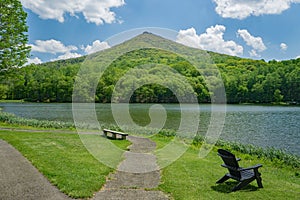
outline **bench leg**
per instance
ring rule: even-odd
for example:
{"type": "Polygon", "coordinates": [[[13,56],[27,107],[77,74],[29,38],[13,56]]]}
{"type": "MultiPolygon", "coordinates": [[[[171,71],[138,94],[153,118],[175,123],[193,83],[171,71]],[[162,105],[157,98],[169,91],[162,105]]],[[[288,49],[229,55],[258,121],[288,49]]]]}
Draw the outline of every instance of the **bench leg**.
{"type": "Polygon", "coordinates": [[[107,137],[107,132],[103,132],[106,137],[107,137]]]}
{"type": "Polygon", "coordinates": [[[112,132],[112,139],[116,140],[114,139],[116,139],[116,134],[113,134],[112,132]]]}
{"type": "Polygon", "coordinates": [[[122,135],[122,139],[125,140],[126,140],[126,135],[122,135]]]}

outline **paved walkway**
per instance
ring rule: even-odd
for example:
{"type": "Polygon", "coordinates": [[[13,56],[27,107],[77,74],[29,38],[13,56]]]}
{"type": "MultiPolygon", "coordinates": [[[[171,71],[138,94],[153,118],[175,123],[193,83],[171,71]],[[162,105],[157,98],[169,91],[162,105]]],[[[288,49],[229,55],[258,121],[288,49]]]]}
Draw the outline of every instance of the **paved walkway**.
{"type": "Polygon", "coordinates": [[[156,163],[156,158],[151,152],[156,148],[156,144],[149,139],[130,136],[129,135],[128,140],[132,142],[132,145],[129,147],[130,151],[124,153],[125,158],[118,167],[117,171],[108,178],[107,182],[100,192],[95,195],[95,200],[110,199],[118,200],[125,199],[150,200],[165,200],[169,199],[166,195],[159,191],[150,191],[144,189],[150,189],[155,188],[159,185],[160,181],[160,172],[159,168],[156,163]]]}
{"type": "MultiPolygon", "coordinates": [[[[149,139],[130,136],[128,138],[132,143],[130,150],[124,153],[125,159],[120,164],[116,172],[108,177],[107,182],[100,192],[96,193],[93,200],[108,200],[112,199],[116,200],[120,199],[125,200],[129,199],[132,200],[154,200],[165,200],[169,199],[166,195],[159,191],[149,191],[149,189],[156,188],[160,181],[160,172],[156,162],[156,157],[151,153],[157,145],[149,139]]],[[[25,200],[29,199],[36,200],[58,200],[71,199],[56,188],[24,157],[13,147],[3,140],[0,140],[0,200],[25,200]]]]}
{"type": "Polygon", "coordinates": [[[68,197],[59,191],[56,187],[52,186],[50,182],[24,157],[14,148],[6,142],[0,139],[0,199],[3,200],[60,200],[69,199],[68,197]]]}

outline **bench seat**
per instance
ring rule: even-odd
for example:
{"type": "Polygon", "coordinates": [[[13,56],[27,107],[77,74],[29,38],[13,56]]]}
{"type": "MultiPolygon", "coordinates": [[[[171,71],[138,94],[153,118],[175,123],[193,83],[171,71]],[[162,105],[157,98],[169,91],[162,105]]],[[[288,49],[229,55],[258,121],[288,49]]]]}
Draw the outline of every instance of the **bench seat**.
{"type": "Polygon", "coordinates": [[[108,133],[112,134],[111,135],[112,140],[113,139],[117,139],[117,135],[121,136],[121,139],[127,139],[125,138],[129,135],[126,133],[120,132],[112,130],[107,129],[103,129],[103,132],[106,137],[108,137],[108,133]]]}

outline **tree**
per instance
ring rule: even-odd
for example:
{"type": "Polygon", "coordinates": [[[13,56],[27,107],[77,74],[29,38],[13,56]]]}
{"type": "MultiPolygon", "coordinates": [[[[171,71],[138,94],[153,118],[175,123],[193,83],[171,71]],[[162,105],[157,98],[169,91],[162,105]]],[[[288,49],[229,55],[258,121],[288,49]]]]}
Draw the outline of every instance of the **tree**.
{"type": "Polygon", "coordinates": [[[284,97],[285,96],[281,95],[281,91],[278,89],[276,89],[274,93],[274,99],[275,103],[279,103],[282,102],[282,101],[284,97]]]}
{"type": "Polygon", "coordinates": [[[7,98],[7,94],[9,90],[8,86],[1,84],[0,85],[0,101],[2,99],[6,99],[7,98]]]}
{"type": "Polygon", "coordinates": [[[23,66],[27,61],[27,57],[29,56],[30,50],[30,46],[27,45],[28,40],[28,36],[26,34],[28,28],[26,25],[26,20],[27,14],[25,13],[19,0],[0,0],[0,72],[10,69],[10,68],[23,66]]]}

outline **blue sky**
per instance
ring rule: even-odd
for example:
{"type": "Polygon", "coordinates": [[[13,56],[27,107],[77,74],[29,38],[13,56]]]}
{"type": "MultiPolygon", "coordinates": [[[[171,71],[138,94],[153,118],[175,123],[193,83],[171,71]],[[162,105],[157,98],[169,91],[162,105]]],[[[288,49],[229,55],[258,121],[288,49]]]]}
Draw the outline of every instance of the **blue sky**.
{"type": "Polygon", "coordinates": [[[121,32],[137,28],[152,27],[171,29],[177,32],[173,39],[178,42],[194,47],[252,59],[279,60],[293,59],[300,56],[300,0],[222,0],[128,0],[50,0],[41,1],[31,0],[21,0],[23,7],[28,14],[27,21],[29,28],[29,43],[32,47],[30,62],[38,63],[84,55],[112,46],[105,41],[110,37],[121,32]]]}

